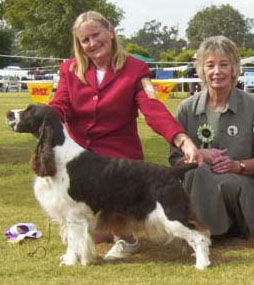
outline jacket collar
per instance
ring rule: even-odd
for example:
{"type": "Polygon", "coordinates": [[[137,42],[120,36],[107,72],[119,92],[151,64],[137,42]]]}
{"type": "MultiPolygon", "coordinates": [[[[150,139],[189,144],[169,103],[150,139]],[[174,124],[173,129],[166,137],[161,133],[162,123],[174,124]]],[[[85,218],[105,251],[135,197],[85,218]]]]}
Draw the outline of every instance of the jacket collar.
{"type": "Polygon", "coordinates": [[[105,75],[101,83],[98,88],[101,89],[103,89],[109,84],[118,76],[119,72],[115,72],[112,67],[109,67],[107,70],[105,75]]]}
{"type": "Polygon", "coordinates": [[[95,66],[91,63],[89,63],[89,67],[85,74],[86,81],[95,89],[97,89],[97,83],[96,70],[95,66]]]}
{"type": "MultiPolygon", "coordinates": [[[[200,97],[197,104],[196,111],[194,109],[193,112],[197,115],[199,115],[203,113],[206,113],[206,108],[208,93],[207,89],[205,89],[200,93],[200,97]]],[[[229,102],[228,110],[230,110],[234,113],[237,113],[237,104],[237,89],[235,88],[233,88],[230,95],[229,102]]]]}
{"type": "Polygon", "coordinates": [[[100,85],[98,86],[97,80],[96,69],[95,65],[91,63],[86,73],[85,77],[88,83],[94,88],[99,90],[103,89],[118,76],[119,72],[114,72],[113,68],[111,67],[108,68],[102,81],[100,85]]]}

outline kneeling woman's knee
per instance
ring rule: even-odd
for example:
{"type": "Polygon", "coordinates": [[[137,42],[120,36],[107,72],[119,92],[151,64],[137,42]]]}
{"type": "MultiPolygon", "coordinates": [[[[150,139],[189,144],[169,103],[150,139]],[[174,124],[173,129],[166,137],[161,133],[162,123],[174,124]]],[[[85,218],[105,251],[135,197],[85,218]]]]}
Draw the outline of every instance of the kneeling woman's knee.
{"type": "Polygon", "coordinates": [[[225,200],[231,200],[232,198],[237,199],[238,199],[241,191],[241,183],[237,183],[233,178],[228,175],[228,177],[225,175],[224,174],[221,181],[219,184],[219,188],[225,200]]]}

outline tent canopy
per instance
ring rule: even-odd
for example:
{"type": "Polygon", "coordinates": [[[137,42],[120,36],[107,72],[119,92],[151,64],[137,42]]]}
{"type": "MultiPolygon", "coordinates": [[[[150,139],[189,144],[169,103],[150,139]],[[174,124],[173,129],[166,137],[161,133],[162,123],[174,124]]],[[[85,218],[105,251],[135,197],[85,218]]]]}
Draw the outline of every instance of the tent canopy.
{"type": "Polygon", "coordinates": [[[136,58],[146,62],[152,62],[156,61],[152,58],[147,57],[137,54],[136,55],[135,53],[131,55],[134,56],[136,58]]]}

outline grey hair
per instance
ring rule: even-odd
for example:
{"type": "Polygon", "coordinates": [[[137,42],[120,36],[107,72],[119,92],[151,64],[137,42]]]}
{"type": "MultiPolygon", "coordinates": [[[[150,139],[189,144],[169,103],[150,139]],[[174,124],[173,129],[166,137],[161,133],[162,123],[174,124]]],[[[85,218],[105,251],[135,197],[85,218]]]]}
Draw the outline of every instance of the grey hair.
{"type": "Polygon", "coordinates": [[[196,70],[197,68],[197,73],[206,87],[207,84],[204,72],[204,63],[206,59],[210,54],[219,55],[225,55],[229,60],[232,65],[233,70],[232,75],[232,83],[237,84],[238,78],[241,72],[240,67],[240,59],[238,51],[236,44],[225,36],[220,35],[218,36],[213,36],[206,39],[201,43],[197,52],[197,56],[195,64],[196,70]]]}

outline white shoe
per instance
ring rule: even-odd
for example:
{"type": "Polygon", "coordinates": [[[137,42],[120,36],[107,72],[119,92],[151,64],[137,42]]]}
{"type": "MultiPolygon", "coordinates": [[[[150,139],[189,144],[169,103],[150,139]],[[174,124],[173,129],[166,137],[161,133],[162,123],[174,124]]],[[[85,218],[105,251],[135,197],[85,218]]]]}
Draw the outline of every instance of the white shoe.
{"type": "Polygon", "coordinates": [[[139,244],[137,239],[136,242],[132,244],[125,242],[127,241],[122,240],[118,240],[114,245],[107,253],[104,258],[106,260],[111,261],[119,259],[128,257],[133,254],[137,252],[139,248],[139,244]]]}

